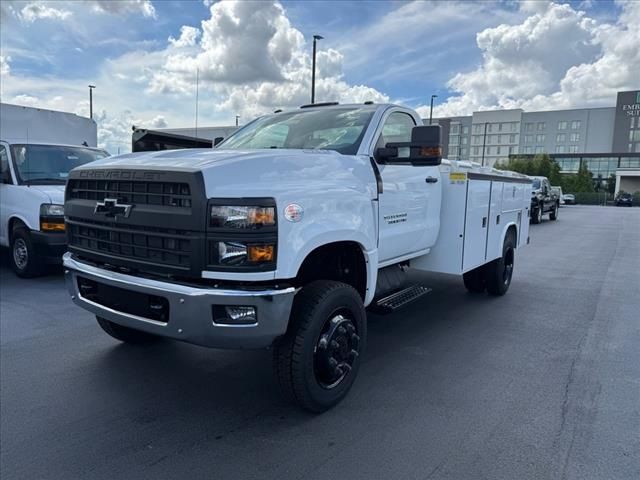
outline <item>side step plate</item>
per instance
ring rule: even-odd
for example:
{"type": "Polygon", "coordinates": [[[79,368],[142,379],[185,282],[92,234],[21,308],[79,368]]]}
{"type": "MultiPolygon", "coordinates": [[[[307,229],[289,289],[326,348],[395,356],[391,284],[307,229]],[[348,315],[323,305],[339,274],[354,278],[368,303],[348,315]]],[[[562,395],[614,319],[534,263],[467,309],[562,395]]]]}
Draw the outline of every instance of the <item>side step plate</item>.
{"type": "Polygon", "coordinates": [[[385,297],[377,301],[374,309],[389,313],[397,310],[420,298],[430,292],[432,289],[419,285],[413,285],[385,297]]]}

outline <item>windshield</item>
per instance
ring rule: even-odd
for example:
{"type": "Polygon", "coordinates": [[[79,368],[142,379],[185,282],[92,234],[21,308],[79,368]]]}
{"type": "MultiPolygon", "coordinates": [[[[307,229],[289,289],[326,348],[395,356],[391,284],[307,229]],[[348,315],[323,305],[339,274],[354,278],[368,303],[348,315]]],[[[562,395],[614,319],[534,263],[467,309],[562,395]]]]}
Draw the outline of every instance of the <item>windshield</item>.
{"type": "Polygon", "coordinates": [[[64,184],[70,170],[81,165],[110,156],[106,151],[84,147],[49,145],[27,145],[17,144],[11,146],[13,159],[20,183],[33,184],[64,184]]]}
{"type": "Polygon", "coordinates": [[[539,189],[541,185],[541,183],[540,179],[534,179],[533,182],[533,189],[539,189]]]}
{"type": "Polygon", "coordinates": [[[356,154],[367,127],[375,111],[375,107],[322,108],[261,117],[235,133],[218,146],[222,149],[262,149],[267,148],[308,149],[319,149],[334,150],[343,154],[356,154]]]}

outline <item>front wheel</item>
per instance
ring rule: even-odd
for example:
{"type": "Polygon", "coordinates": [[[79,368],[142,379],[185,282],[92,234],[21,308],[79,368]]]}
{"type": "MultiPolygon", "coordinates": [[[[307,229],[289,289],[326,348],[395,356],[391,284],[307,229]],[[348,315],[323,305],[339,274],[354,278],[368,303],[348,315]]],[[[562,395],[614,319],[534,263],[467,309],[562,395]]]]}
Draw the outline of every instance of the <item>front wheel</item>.
{"type": "Polygon", "coordinates": [[[503,245],[503,253],[501,257],[491,262],[485,266],[485,275],[487,290],[490,294],[498,296],[504,295],[508,291],[512,277],[514,267],[515,253],[515,239],[512,234],[508,234],[503,245]]]}
{"type": "Polygon", "coordinates": [[[10,247],[11,248],[10,263],[11,267],[17,276],[24,278],[31,278],[40,275],[43,269],[41,260],[34,247],[29,231],[25,228],[19,228],[13,231],[10,247]]]}
{"type": "Polygon", "coordinates": [[[542,222],[542,214],[543,216],[542,207],[540,206],[533,210],[532,215],[532,223],[534,224],[538,224],[542,222]]]}
{"type": "Polygon", "coordinates": [[[550,214],[550,220],[554,221],[558,219],[559,206],[557,203],[550,214]]]}
{"type": "Polygon", "coordinates": [[[367,336],[366,315],[362,299],[354,288],[340,281],[315,281],[306,286],[296,295],[290,318],[289,328],[286,334],[274,344],[274,371],[277,382],[284,396],[308,411],[319,413],[325,411],[339,403],[349,391],[357,375],[367,336]]]}

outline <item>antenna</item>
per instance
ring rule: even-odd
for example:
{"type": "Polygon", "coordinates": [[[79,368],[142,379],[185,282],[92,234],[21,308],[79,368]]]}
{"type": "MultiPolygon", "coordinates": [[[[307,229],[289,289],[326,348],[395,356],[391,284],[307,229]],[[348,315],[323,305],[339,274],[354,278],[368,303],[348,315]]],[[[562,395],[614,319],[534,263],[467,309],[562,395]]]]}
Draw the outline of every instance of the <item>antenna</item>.
{"type": "Polygon", "coordinates": [[[199,136],[198,135],[198,108],[199,86],[199,68],[197,68],[196,75],[196,88],[195,109],[195,137],[199,136]]]}

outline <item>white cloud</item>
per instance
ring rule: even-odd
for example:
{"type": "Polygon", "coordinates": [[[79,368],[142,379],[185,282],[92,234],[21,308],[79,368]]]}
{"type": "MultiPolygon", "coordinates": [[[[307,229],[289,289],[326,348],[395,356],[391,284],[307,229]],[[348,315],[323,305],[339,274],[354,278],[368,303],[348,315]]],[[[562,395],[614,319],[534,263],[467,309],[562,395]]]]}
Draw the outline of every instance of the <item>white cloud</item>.
{"type": "Polygon", "coordinates": [[[197,28],[191,26],[183,25],[180,30],[180,35],[178,39],[176,39],[171,36],[168,39],[169,43],[175,47],[190,47],[195,46],[197,40],[201,34],[201,31],[197,28]]]}
{"type": "MultiPolygon", "coordinates": [[[[199,71],[200,91],[207,91],[219,99],[214,108],[220,112],[227,111],[239,114],[245,119],[279,108],[296,106],[309,102],[311,71],[309,49],[301,32],[292,26],[282,6],[278,3],[225,1],[210,5],[210,18],[202,22],[201,30],[183,25],[179,39],[170,38],[163,65],[152,72],[148,92],[155,94],[167,94],[191,97],[195,89],[196,71],[199,71]]],[[[362,85],[352,86],[343,80],[343,55],[335,49],[318,50],[317,66],[316,99],[322,101],[360,102],[365,100],[388,101],[388,97],[372,88],[362,85]]]]}
{"type": "Polygon", "coordinates": [[[91,4],[94,11],[101,13],[120,14],[142,13],[143,16],[149,18],[157,18],[156,11],[151,1],[149,0],[87,0],[87,3],[91,4]]]}
{"type": "Polygon", "coordinates": [[[36,2],[29,3],[22,8],[18,14],[19,18],[23,21],[28,23],[32,23],[39,19],[56,20],[64,20],[72,15],[72,11],[55,8],[46,4],[45,2],[38,1],[36,2]]]}
{"type": "Polygon", "coordinates": [[[9,75],[11,70],[10,67],[9,62],[11,61],[11,57],[9,56],[4,56],[0,55],[0,75],[4,76],[8,76],[9,75]]]}
{"type": "MultiPolygon", "coordinates": [[[[471,72],[459,73],[451,78],[447,85],[456,94],[434,109],[434,116],[466,115],[475,110],[498,108],[522,108],[529,110],[611,105],[617,90],[637,88],[640,69],[640,2],[622,3],[622,13],[616,25],[600,23],[568,5],[544,4],[544,10],[537,4],[524,9],[533,13],[521,23],[513,25],[504,24],[481,31],[477,36],[477,44],[483,55],[482,65],[471,72]]],[[[418,109],[425,116],[428,112],[428,105],[418,109]]]]}

